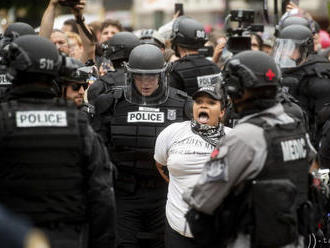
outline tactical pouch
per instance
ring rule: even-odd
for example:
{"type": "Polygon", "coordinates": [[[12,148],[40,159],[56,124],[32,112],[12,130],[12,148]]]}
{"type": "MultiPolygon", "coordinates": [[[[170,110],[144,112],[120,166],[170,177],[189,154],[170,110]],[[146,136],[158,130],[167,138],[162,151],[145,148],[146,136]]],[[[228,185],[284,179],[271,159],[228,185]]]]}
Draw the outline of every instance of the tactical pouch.
{"type": "Polygon", "coordinates": [[[254,247],[280,247],[295,242],[298,237],[297,213],[296,211],[297,193],[295,185],[286,179],[278,179],[274,180],[252,181],[252,198],[253,212],[255,223],[255,229],[252,235],[252,243],[254,247]]]}

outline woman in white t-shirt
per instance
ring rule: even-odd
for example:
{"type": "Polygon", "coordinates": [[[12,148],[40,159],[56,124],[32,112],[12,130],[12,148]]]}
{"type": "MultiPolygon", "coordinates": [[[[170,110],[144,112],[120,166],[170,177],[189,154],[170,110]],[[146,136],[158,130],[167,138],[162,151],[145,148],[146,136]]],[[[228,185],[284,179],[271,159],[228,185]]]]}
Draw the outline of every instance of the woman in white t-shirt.
{"type": "Polygon", "coordinates": [[[166,209],[166,216],[168,224],[166,230],[165,241],[166,247],[170,248],[177,247],[184,248],[197,247],[193,239],[184,215],[188,210],[188,205],[182,200],[182,193],[195,185],[201,173],[203,166],[209,159],[211,154],[214,149],[216,144],[231,128],[224,127],[220,120],[224,117],[225,97],[219,84],[214,86],[200,88],[193,96],[194,101],[193,108],[193,120],[172,124],[162,131],[159,135],[156,142],[154,158],[158,169],[163,177],[168,181],[167,177],[163,171],[164,166],[168,167],[169,174],[169,185],[166,209]]]}

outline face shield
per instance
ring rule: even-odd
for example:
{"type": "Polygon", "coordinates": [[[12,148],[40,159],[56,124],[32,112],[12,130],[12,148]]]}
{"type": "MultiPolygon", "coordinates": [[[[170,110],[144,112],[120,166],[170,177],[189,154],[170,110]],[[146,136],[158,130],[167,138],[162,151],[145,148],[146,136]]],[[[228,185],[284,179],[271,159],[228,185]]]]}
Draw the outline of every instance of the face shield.
{"type": "Polygon", "coordinates": [[[126,68],[124,94],[127,101],[134,104],[148,106],[153,106],[158,105],[163,103],[167,100],[168,96],[167,73],[167,65],[161,69],[149,70],[133,69],[126,65],[126,68]]]}
{"type": "Polygon", "coordinates": [[[303,62],[304,62],[308,54],[308,51],[304,43],[304,41],[288,39],[276,39],[273,49],[272,55],[275,60],[275,61],[280,68],[293,68],[298,66],[303,62]]]}

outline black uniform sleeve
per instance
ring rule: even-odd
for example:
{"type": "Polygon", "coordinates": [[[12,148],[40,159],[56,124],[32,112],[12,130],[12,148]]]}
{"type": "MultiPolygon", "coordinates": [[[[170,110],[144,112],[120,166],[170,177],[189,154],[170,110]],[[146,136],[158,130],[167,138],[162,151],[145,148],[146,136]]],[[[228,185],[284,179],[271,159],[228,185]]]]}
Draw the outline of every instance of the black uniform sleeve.
{"type": "Polygon", "coordinates": [[[185,89],[181,79],[178,74],[177,74],[175,70],[174,71],[173,68],[169,74],[169,86],[170,86],[174,88],[179,89],[184,91],[185,89]]]}
{"type": "Polygon", "coordinates": [[[94,103],[94,102],[98,96],[105,92],[104,83],[99,79],[98,79],[88,88],[87,93],[87,97],[89,102],[94,103]]]}
{"type": "Polygon", "coordinates": [[[113,167],[101,138],[88,126],[88,134],[85,138],[86,148],[86,152],[88,157],[87,180],[87,195],[88,207],[89,229],[89,247],[98,248],[102,248],[106,247],[109,248],[114,247],[115,233],[115,206],[113,184],[113,167]]]}

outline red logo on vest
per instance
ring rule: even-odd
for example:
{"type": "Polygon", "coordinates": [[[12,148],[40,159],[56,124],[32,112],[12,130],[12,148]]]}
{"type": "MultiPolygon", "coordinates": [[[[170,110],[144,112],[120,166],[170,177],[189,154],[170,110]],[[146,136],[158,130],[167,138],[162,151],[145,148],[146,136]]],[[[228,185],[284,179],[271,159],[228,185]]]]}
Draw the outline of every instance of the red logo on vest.
{"type": "Polygon", "coordinates": [[[266,75],[266,78],[267,76],[269,80],[272,81],[272,79],[277,75],[275,74],[274,73],[270,68],[265,75],[266,75]]]}

